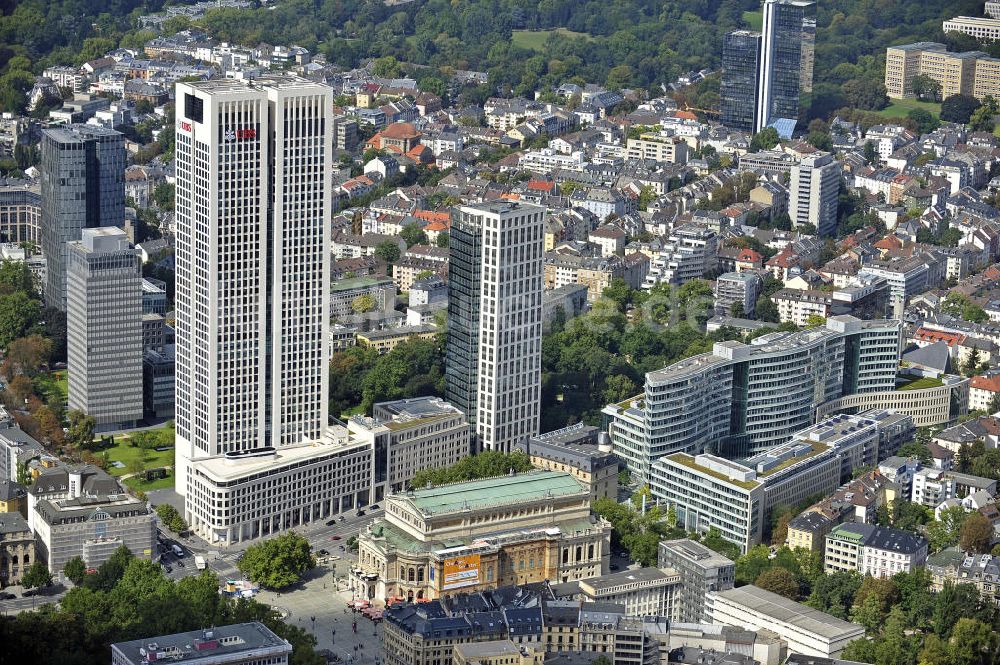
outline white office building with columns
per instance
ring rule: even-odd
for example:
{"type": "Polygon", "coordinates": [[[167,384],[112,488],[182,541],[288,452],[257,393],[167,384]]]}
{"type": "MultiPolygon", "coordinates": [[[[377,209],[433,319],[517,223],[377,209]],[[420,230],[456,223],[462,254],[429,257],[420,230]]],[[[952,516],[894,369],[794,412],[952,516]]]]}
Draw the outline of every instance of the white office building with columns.
{"type": "Polygon", "coordinates": [[[185,518],[199,535],[220,546],[272,533],[349,509],[367,501],[371,464],[370,446],[351,444],[328,427],[328,398],[331,182],[328,169],[332,154],[332,88],[284,74],[247,81],[219,80],[177,84],[176,169],[176,417],[177,437],[176,488],[185,498],[185,518]]]}

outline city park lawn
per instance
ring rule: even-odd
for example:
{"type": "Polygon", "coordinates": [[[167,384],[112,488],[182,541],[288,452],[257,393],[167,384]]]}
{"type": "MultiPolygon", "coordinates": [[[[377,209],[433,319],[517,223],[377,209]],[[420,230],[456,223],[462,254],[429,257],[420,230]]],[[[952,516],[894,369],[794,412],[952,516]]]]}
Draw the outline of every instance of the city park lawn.
{"type": "Polygon", "coordinates": [[[545,43],[550,34],[557,33],[570,38],[579,38],[590,39],[589,35],[585,33],[572,31],[565,28],[556,28],[548,30],[516,30],[512,32],[512,41],[515,46],[536,51],[542,51],[545,43]]]}
{"type": "Polygon", "coordinates": [[[941,105],[940,103],[922,101],[906,98],[908,99],[892,99],[890,105],[878,112],[879,115],[888,118],[905,118],[911,109],[923,109],[928,111],[937,118],[940,115],[941,105]]]}
{"type": "Polygon", "coordinates": [[[60,398],[62,403],[66,404],[68,400],[68,370],[64,369],[50,372],[38,375],[35,379],[36,388],[40,393],[44,393],[44,398],[46,401],[54,395],[60,398]]]}
{"type": "Polygon", "coordinates": [[[748,25],[750,30],[761,32],[763,21],[763,11],[745,11],[742,15],[743,21],[748,25]]]}
{"type": "MultiPolygon", "coordinates": [[[[165,450],[143,449],[131,446],[129,434],[114,434],[115,445],[97,452],[97,456],[105,456],[107,460],[107,470],[111,475],[120,476],[129,473],[128,466],[134,460],[142,461],[145,469],[172,466],[174,462],[174,439],[175,433],[174,424],[172,421],[159,428],[147,430],[156,433],[159,437],[159,447],[167,448],[165,450]],[[118,461],[122,466],[113,464],[118,461]]],[[[166,487],[171,487],[173,483],[172,476],[149,483],[143,483],[143,485],[160,484],[166,487]],[[164,485],[163,480],[169,481],[164,485]]],[[[138,489],[156,489],[156,487],[143,487],[138,489]]]]}

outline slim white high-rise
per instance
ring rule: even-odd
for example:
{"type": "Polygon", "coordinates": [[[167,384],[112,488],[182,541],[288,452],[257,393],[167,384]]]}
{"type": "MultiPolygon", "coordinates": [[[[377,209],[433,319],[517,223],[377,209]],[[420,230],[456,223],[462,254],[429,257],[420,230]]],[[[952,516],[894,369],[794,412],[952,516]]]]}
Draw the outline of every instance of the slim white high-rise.
{"type": "Polygon", "coordinates": [[[176,291],[176,404],[178,492],[186,493],[189,476],[200,458],[281,448],[319,439],[327,425],[331,183],[327,170],[332,152],[332,89],[297,77],[283,76],[244,81],[222,80],[177,84],[176,171],[177,278],[176,291]]]}
{"type": "Polygon", "coordinates": [[[539,432],[540,408],[542,289],[545,209],[538,206],[505,202],[496,202],[457,207],[454,211],[449,288],[449,332],[446,382],[448,397],[475,421],[479,449],[509,452],[518,443],[539,432]]]}
{"type": "Polygon", "coordinates": [[[841,164],[828,153],[819,153],[804,158],[791,168],[789,186],[790,197],[789,204],[789,214],[794,227],[798,227],[803,224],[812,224],[822,237],[833,237],[837,232],[837,213],[841,174],[841,164]]]}

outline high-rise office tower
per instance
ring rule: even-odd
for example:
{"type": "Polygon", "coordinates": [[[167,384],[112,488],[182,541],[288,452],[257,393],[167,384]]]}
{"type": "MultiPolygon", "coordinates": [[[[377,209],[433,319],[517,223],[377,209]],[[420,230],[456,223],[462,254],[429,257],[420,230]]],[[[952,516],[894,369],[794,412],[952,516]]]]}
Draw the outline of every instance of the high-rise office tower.
{"type": "Polygon", "coordinates": [[[789,186],[789,214],[795,227],[808,223],[814,225],[818,234],[825,237],[831,237],[836,234],[838,201],[841,173],[841,164],[826,152],[806,157],[791,168],[789,186]]]}
{"type": "MultiPolygon", "coordinates": [[[[295,77],[266,77],[249,82],[211,81],[177,85],[176,177],[177,273],[176,296],[176,415],[179,468],[199,457],[293,445],[319,439],[327,424],[331,185],[328,170],[332,146],[332,89],[295,77]]],[[[188,469],[178,468],[178,487],[182,486],[188,469]]]]}
{"type": "Polygon", "coordinates": [[[760,33],[742,30],[728,33],[724,39],[722,61],[723,73],[720,92],[720,107],[722,123],[727,127],[748,132],[753,132],[756,112],[758,77],[762,37],[760,33]]]}
{"type": "Polygon", "coordinates": [[[125,202],[124,176],[127,163],[124,136],[119,132],[101,127],[88,125],[70,125],[59,128],[44,130],[41,143],[42,250],[46,258],[46,280],[44,295],[47,305],[66,311],[66,279],[67,243],[81,239],[81,229],[104,226],[123,227],[125,202]]]}
{"type": "Polygon", "coordinates": [[[516,444],[539,431],[539,406],[540,402],[542,285],[545,209],[534,205],[501,202],[460,206],[454,210],[450,246],[448,334],[446,369],[447,397],[475,422],[479,449],[509,451],[516,444]]]}
{"type": "Polygon", "coordinates": [[[116,429],[134,426],[143,416],[142,393],[143,352],[142,339],[142,282],[139,252],[133,248],[123,230],[112,227],[83,229],[79,240],[67,244],[68,406],[94,417],[98,429],[116,429]]]}
{"type": "Polygon", "coordinates": [[[765,0],[763,4],[763,22],[754,129],[755,133],[779,120],[790,121],[792,128],[799,115],[800,94],[811,90],[813,54],[815,38],[815,3],[810,0],[765,0]]]}

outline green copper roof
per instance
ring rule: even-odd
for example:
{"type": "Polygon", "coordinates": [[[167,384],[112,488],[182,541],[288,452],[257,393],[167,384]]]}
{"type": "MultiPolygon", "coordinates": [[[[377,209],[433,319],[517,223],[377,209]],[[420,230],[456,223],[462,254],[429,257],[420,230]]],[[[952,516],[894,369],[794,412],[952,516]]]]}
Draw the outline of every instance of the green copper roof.
{"type": "Polygon", "coordinates": [[[568,473],[552,471],[533,471],[525,473],[451,484],[429,489],[416,490],[408,499],[417,509],[427,514],[441,514],[469,509],[473,510],[488,506],[531,502],[585,492],[586,488],[568,473]]]}

